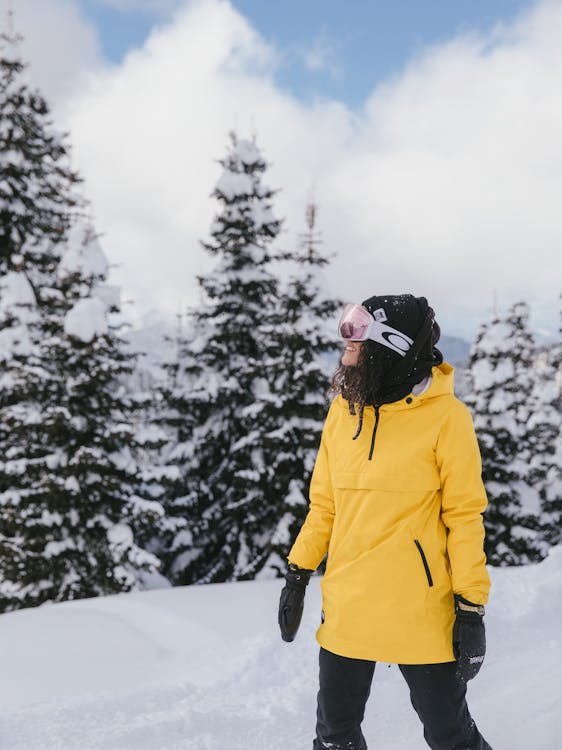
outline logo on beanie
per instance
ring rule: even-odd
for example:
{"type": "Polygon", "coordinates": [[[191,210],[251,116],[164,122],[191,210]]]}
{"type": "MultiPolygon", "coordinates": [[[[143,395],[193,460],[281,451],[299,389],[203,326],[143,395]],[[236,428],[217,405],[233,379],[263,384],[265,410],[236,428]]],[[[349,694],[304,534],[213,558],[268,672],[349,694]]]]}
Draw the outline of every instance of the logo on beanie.
{"type": "Polygon", "coordinates": [[[384,339],[387,346],[403,356],[410,348],[413,342],[410,338],[400,332],[391,329],[387,331],[381,331],[381,334],[384,339]]]}
{"type": "Polygon", "coordinates": [[[383,308],[379,308],[372,312],[372,315],[375,321],[380,322],[384,322],[387,320],[387,316],[383,308]]]}

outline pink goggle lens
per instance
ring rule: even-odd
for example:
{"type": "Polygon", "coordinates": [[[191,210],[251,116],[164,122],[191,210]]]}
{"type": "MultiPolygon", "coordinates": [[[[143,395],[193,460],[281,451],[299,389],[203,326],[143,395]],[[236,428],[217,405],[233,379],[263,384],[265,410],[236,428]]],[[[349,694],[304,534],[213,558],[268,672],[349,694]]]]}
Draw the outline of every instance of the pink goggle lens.
{"type": "Polygon", "coordinates": [[[339,335],[346,340],[359,341],[363,341],[367,339],[373,320],[372,316],[367,309],[357,304],[349,304],[345,308],[341,317],[338,328],[339,335]]]}

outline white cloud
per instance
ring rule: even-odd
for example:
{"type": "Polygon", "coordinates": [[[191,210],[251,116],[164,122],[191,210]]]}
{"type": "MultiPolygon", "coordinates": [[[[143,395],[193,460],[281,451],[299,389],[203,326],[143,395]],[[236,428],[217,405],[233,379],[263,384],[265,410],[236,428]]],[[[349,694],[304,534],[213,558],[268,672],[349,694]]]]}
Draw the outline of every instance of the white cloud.
{"type": "Polygon", "coordinates": [[[109,7],[118,11],[125,12],[142,12],[152,14],[166,14],[174,10],[183,4],[183,0],[96,0],[98,5],[109,7]]]}
{"type": "Polygon", "coordinates": [[[429,296],[445,331],[471,334],[475,324],[489,313],[495,290],[502,306],[524,295],[543,315],[540,323],[556,329],[560,271],[562,152],[558,144],[562,127],[562,47],[559,43],[562,3],[543,1],[516,22],[485,35],[463,35],[420,53],[401,73],[375,89],[361,112],[355,114],[339,102],[321,101],[307,106],[276,86],[274,78],[275,53],[226,0],[194,0],[115,69],[98,74],[89,90],[74,100],[70,122],[78,165],[86,178],[98,227],[107,233],[104,244],[109,257],[120,265],[115,274],[142,308],[164,307],[176,313],[179,303],[196,300],[195,276],[211,264],[201,249],[215,206],[208,196],[219,173],[215,159],[223,155],[227,132],[235,126],[243,136],[256,128],[259,143],[272,163],[268,182],[282,190],[277,199],[277,213],[288,218],[283,242],[294,242],[303,225],[304,204],[315,180],[326,250],[340,253],[327,274],[333,293],[348,299],[361,299],[374,293],[411,291],[429,296]]]}
{"type": "Polygon", "coordinates": [[[91,71],[99,69],[102,65],[102,55],[96,27],[84,17],[74,0],[18,0],[14,5],[14,29],[23,36],[22,51],[24,59],[30,63],[30,73],[35,83],[54,106],[58,107],[75,95],[86,85],[86,77],[91,71]]]}

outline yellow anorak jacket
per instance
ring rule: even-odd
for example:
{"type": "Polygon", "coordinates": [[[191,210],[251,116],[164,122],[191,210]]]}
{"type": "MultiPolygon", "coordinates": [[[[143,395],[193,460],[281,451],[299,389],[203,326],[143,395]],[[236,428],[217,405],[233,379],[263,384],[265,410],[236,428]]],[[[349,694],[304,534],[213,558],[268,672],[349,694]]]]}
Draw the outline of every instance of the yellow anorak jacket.
{"type": "Polygon", "coordinates": [[[317,633],[317,641],[328,651],[347,657],[406,664],[425,664],[453,661],[452,632],[454,617],[454,592],[477,604],[486,603],[490,585],[483,549],[484,532],[482,515],[487,503],[481,476],[481,461],[471,417],[465,406],[453,395],[453,368],[445,363],[433,368],[431,386],[420,396],[413,395],[378,408],[366,407],[360,436],[353,441],[359,418],[349,413],[348,403],[340,396],[335,399],[328,413],[310,487],[310,510],[289,555],[289,561],[305,569],[316,569],[328,551],[326,571],[321,583],[323,599],[322,623],[317,633]]]}

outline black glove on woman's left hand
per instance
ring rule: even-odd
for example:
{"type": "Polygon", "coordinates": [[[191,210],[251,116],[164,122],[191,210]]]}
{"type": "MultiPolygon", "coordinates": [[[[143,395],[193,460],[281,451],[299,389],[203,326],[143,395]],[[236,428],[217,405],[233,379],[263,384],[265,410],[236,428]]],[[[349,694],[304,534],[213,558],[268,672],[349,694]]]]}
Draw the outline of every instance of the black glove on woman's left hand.
{"type": "Polygon", "coordinates": [[[462,681],[466,682],[474,678],[479,671],[483,663],[486,650],[485,626],[483,620],[484,610],[482,606],[473,604],[459,595],[455,595],[455,605],[456,617],[453,630],[453,647],[454,655],[457,661],[457,674],[462,681]]]}
{"type": "Polygon", "coordinates": [[[279,605],[278,620],[283,640],[289,642],[293,641],[298,630],[301,621],[304,605],[304,599],[306,587],[313,571],[299,568],[293,564],[289,564],[289,570],[285,576],[286,584],[282,590],[279,605]]]}

